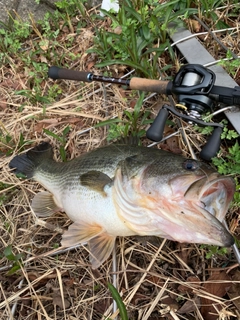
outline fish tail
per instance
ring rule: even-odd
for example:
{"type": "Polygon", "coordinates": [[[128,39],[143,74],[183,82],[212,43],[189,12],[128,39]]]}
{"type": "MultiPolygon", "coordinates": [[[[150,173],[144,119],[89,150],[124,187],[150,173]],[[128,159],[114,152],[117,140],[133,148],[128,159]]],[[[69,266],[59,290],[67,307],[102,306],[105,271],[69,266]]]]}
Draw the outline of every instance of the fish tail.
{"type": "Polygon", "coordinates": [[[34,148],[23,154],[15,156],[10,162],[9,165],[10,169],[15,169],[13,170],[15,174],[23,174],[28,178],[32,178],[36,169],[42,162],[53,158],[53,151],[51,145],[47,142],[42,142],[34,148]]]}

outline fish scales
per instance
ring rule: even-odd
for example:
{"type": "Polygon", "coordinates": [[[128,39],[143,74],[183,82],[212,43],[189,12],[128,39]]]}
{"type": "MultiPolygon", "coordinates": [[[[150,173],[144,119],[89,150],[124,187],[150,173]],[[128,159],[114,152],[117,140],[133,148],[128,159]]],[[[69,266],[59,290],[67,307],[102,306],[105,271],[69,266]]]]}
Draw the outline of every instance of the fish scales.
{"type": "Polygon", "coordinates": [[[91,151],[68,162],[57,162],[53,160],[53,152],[49,143],[44,142],[24,154],[18,155],[11,160],[9,165],[16,173],[20,172],[37,181],[48,191],[37,193],[32,202],[32,209],[38,217],[46,217],[59,210],[64,211],[73,222],[62,236],[62,245],[66,247],[78,243],[88,242],[92,267],[97,268],[108,258],[112,251],[117,236],[128,236],[132,235],[147,236],[157,236],[181,242],[203,243],[224,246],[230,246],[234,241],[231,235],[222,224],[235,190],[235,184],[232,178],[219,175],[213,168],[206,164],[192,159],[188,159],[159,149],[120,144],[114,144],[91,151]]]}

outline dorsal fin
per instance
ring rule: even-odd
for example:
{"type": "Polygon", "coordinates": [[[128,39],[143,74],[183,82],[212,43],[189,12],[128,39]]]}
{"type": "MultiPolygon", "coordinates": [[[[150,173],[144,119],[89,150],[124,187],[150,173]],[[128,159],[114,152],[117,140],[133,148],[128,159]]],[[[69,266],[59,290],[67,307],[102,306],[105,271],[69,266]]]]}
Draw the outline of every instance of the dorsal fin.
{"type": "Polygon", "coordinates": [[[126,145],[137,146],[140,144],[140,140],[139,136],[130,135],[130,136],[123,137],[119,138],[115,141],[114,140],[114,144],[126,145]]]}

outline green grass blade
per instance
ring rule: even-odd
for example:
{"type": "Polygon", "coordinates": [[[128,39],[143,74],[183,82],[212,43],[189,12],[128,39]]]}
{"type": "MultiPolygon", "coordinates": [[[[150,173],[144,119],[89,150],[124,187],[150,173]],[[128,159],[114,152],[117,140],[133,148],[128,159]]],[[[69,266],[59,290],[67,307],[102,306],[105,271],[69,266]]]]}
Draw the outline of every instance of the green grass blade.
{"type": "Polygon", "coordinates": [[[111,293],[113,298],[116,302],[120,313],[121,319],[122,320],[129,320],[128,317],[126,308],[117,290],[112,284],[108,283],[108,287],[111,293]]]}

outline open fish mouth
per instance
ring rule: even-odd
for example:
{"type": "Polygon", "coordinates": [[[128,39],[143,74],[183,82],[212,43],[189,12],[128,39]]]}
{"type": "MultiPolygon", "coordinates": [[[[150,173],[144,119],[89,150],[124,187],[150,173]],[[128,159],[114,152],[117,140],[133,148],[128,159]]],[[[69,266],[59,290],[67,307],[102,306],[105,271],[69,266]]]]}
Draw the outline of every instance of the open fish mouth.
{"type": "MultiPolygon", "coordinates": [[[[228,209],[234,193],[235,189],[235,183],[233,179],[229,177],[223,177],[215,173],[205,178],[198,180],[192,184],[190,186],[184,195],[185,200],[189,203],[192,208],[193,213],[196,214],[196,217],[200,215],[205,219],[206,234],[208,234],[206,243],[218,245],[223,246],[230,246],[234,243],[234,239],[227,229],[223,226],[222,222],[224,219],[228,209]]],[[[200,229],[200,225],[196,227],[196,231],[200,229]]],[[[204,233],[203,225],[200,230],[204,233]]]]}
{"type": "Polygon", "coordinates": [[[222,177],[215,173],[214,173],[207,178],[203,178],[191,184],[187,191],[185,192],[184,196],[186,200],[192,200],[198,198],[197,202],[199,206],[214,216],[221,222],[222,222],[225,216],[228,209],[230,203],[233,197],[235,188],[235,183],[233,179],[229,177],[222,177]]]}
{"type": "Polygon", "coordinates": [[[222,222],[228,209],[230,203],[233,196],[233,190],[234,190],[233,186],[232,179],[221,178],[217,178],[217,179],[211,181],[206,184],[202,191],[201,200],[201,201],[204,206],[205,210],[206,210],[216,217],[218,220],[222,222]]]}

